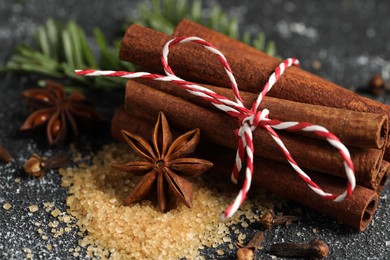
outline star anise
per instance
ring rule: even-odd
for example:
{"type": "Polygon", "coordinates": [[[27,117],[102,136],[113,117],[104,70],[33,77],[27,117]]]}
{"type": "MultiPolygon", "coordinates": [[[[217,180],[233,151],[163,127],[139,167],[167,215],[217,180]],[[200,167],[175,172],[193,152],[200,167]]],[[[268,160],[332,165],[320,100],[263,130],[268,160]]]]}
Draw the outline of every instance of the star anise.
{"type": "Polygon", "coordinates": [[[48,143],[52,145],[61,143],[66,139],[69,126],[69,124],[73,132],[73,136],[77,136],[79,133],[78,120],[91,122],[96,121],[103,121],[104,117],[89,105],[84,95],[78,92],[72,92],[69,96],[65,95],[64,91],[61,85],[52,81],[46,81],[46,88],[36,88],[23,91],[22,96],[26,101],[28,106],[34,111],[25,121],[19,130],[27,130],[34,129],[47,124],[46,131],[48,143]]]}
{"type": "Polygon", "coordinates": [[[182,176],[198,176],[212,167],[213,164],[209,161],[195,158],[186,158],[190,153],[194,152],[195,148],[199,141],[200,135],[200,130],[196,129],[188,132],[182,135],[172,142],[172,135],[166,118],[161,111],[154,128],[152,144],[147,140],[141,137],[126,131],[122,129],[122,134],[125,141],[140,155],[146,160],[144,161],[129,162],[124,164],[114,163],[111,167],[131,173],[143,177],[141,180],[131,192],[124,200],[124,204],[127,205],[140,201],[157,189],[157,198],[159,207],[163,212],[176,207],[176,200],[180,201],[190,208],[192,207],[192,183],[182,176]]]}

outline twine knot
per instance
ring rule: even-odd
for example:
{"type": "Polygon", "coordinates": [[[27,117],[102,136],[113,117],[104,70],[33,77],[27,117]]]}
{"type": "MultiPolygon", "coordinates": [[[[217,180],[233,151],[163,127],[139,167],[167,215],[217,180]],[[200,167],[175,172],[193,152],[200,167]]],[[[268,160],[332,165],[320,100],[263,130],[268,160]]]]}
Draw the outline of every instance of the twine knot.
{"type": "Polygon", "coordinates": [[[248,126],[252,132],[260,125],[261,126],[265,124],[269,120],[268,116],[270,111],[267,109],[263,109],[263,110],[255,112],[248,110],[251,112],[246,113],[241,117],[239,119],[239,123],[240,127],[238,132],[238,136],[242,136],[243,134],[243,130],[244,124],[248,126]]]}

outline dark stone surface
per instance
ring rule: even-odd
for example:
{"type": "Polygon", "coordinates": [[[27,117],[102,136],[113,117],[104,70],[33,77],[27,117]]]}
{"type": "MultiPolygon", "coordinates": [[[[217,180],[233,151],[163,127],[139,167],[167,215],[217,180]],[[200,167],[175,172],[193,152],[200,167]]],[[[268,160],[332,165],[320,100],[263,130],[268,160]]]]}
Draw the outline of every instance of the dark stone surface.
{"type": "MultiPolygon", "coordinates": [[[[301,60],[302,67],[348,88],[355,88],[365,84],[372,73],[381,73],[385,79],[390,80],[390,28],[389,9],[390,5],[388,1],[285,1],[275,0],[266,2],[243,0],[238,3],[232,0],[216,1],[231,13],[240,15],[242,28],[251,32],[264,31],[269,39],[274,39],[280,57],[296,56],[301,60]],[[314,70],[312,64],[315,60],[321,63],[320,69],[314,70]]],[[[19,97],[21,91],[29,85],[26,77],[3,74],[0,77],[0,144],[8,148],[17,161],[9,164],[0,163],[0,259],[22,259],[27,255],[23,248],[30,248],[36,259],[68,259],[74,256],[67,249],[76,247],[78,241],[77,230],[72,230],[69,234],[56,238],[51,236],[47,224],[55,219],[48,213],[42,209],[42,202],[53,202],[62,212],[66,210],[66,189],[60,188],[60,178],[57,171],[51,171],[41,180],[30,179],[22,173],[20,165],[34,152],[46,155],[68,152],[69,146],[53,148],[42,145],[44,138],[34,138],[18,133],[18,129],[28,113],[19,97]],[[34,224],[37,221],[41,222],[45,232],[49,234],[49,241],[42,240],[34,224]],[[27,207],[34,204],[40,205],[40,210],[33,214],[28,212],[27,207]],[[5,211],[2,206],[7,202],[14,206],[9,211],[5,211]],[[53,250],[49,252],[45,246],[50,242],[53,246],[53,250]],[[17,177],[22,178],[19,183],[14,182],[17,177]]],[[[120,30],[124,17],[135,14],[137,1],[77,1],[1,0],[0,5],[0,65],[4,65],[5,60],[16,44],[29,40],[32,32],[50,16],[60,20],[75,19],[90,33],[93,27],[98,26],[111,38],[121,35],[120,30]]],[[[283,241],[308,241],[317,236],[329,243],[332,253],[327,259],[390,259],[390,253],[390,190],[388,186],[380,197],[378,210],[373,221],[365,232],[360,233],[344,225],[337,224],[333,220],[303,207],[303,222],[285,227],[281,227],[266,233],[266,249],[273,243],[283,241]],[[315,235],[313,229],[318,230],[315,235]]],[[[107,131],[78,141],[77,146],[87,151],[112,141],[107,131]]],[[[99,100],[99,109],[109,117],[121,101],[117,94],[115,98],[99,100]]],[[[213,249],[202,252],[210,259],[218,258],[213,249]]],[[[259,252],[258,257],[264,259],[272,259],[266,252],[259,252]]],[[[247,230],[249,238],[257,226],[250,226],[247,230]]],[[[284,210],[292,210],[300,205],[293,204],[284,210]]],[[[385,103],[389,95],[378,98],[385,103]]],[[[81,258],[85,258],[85,253],[82,249],[81,258]]]]}

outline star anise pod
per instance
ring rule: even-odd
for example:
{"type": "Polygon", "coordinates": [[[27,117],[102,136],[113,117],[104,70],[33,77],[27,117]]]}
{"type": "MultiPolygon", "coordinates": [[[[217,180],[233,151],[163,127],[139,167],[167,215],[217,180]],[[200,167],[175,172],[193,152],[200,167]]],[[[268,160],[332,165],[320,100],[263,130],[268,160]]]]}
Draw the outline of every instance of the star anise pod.
{"type": "Polygon", "coordinates": [[[69,96],[65,94],[61,85],[52,81],[46,81],[46,88],[36,88],[23,91],[22,96],[26,101],[28,106],[34,111],[25,121],[19,130],[29,130],[37,128],[46,124],[46,129],[47,139],[50,145],[62,143],[66,139],[69,126],[69,124],[75,137],[79,134],[78,120],[91,122],[96,121],[103,121],[104,117],[89,105],[84,95],[78,92],[72,92],[69,96]]]}
{"type": "Polygon", "coordinates": [[[141,137],[126,131],[122,129],[122,134],[124,139],[145,161],[130,162],[123,164],[118,163],[112,164],[112,167],[143,177],[133,190],[124,200],[124,204],[127,205],[140,201],[157,189],[157,198],[159,207],[163,212],[176,207],[176,200],[182,201],[188,208],[192,207],[192,183],[182,176],[198,176],[212,167],[213,164],[209,161],[195,158],[187,158],[194,150],[199,141],[200,135],[200,130],[196,129],[188,132],[182,135],[172,142],[172,135],[166,118],[161,111],[155,125],[151,143],[147,140],[141,137]]]}

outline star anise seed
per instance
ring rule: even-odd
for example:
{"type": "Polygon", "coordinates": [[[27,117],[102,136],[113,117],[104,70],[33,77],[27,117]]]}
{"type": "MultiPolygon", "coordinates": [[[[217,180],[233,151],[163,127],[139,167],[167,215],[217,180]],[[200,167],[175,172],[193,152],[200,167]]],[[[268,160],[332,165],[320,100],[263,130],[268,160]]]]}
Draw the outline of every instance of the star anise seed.
{"type": "Polygon", "coordinates": [[[122,134],[125,141],[140,155],[146,160],[144,161],[129,162],[124,164],[118,163],[112,164],[112,167],[120,170],[129,172],[135,175],[143,176],[141,180],[124,200],[124,204],[127,205],[141,201],[154,190],[157,189],[157,197],[159,208],[164,212],[176,207],[176,200],[178,200],[190,208],[192,207],[192,183],[182,176],[198,176],[211,168],[213,164],[209,161],[195,158],[186,158],[195,150],[200,138],[200,130],[196,129],[183,134],[174,141],[172,141],[172,135],[166,118],[161,111],[154,128],[152,139],[152,144],[147,140],[141,137],[126,131],[122,129],[122,134]]]}
{"type": "Polygon", "coordinates": [[[52,81],[46,81],[46,87],[26,90],[22,92],[22,96],[26,101],[27,105],[34,111],[24,122],[20,129],[22,131],[34,129],[47,124],[46,129],[47,138],[50,145],[62,143],[66,139],[68,127],[70,126],[75,137],[79,134],[79,130],[77,122],[79,120],[92,121],[104,121],[104,117],[89,105],[85,97],[80,92],[74,92],[68,96],[64,93],[62,86],[52,81]]]}

